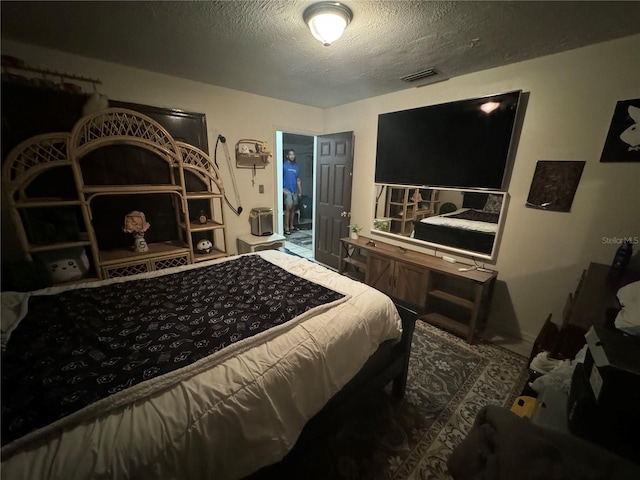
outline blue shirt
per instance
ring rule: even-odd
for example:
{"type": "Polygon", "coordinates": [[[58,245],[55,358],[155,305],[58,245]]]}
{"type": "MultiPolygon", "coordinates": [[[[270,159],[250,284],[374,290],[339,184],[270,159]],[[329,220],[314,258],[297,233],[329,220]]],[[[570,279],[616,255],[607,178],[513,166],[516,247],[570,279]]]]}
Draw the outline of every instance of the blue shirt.
{"type": "Polygon", "coordinates": [[[283,187],[293,193],[297,193],[298,190],[297,185],[297,181],[299,177],[299,172],[300,170],[298,165],[287,160],[283,164],[283,187]]]}

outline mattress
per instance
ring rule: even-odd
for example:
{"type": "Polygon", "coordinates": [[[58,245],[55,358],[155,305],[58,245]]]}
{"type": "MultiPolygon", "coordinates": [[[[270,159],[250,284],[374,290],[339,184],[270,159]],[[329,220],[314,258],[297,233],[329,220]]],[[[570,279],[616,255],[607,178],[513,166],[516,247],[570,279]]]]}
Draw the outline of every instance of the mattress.
{"type": "MultiPolygon", "coordinates": [[[[71,479],[104,478],[130,479],[159,478],[165,479],[240,478],[268,464],[278,461],[292,448],[306,422],[357,373],[381,342],[401,337],[401,324],[394,305],[385,295],[365,285],[351,280],[312,262],[272,250],[254,253],[294,274],[349,296],[347,300],[329,309],[319,309],[282,334],[269,338],[245,351],[147,398],[124,406],[74,427],[70,427],[3,460],[2,469],[3,478],[20,479],[71,479]]],[[[3,333],[9,333],[21,317],[29,294],[3,295],[3,333]]],[[[132,277],[64,287],[55,287],[34,293],[53,294],[70,289],[131,281],[132,277]]],[[[166,271],[144,274],[137,277],[153,277],[200,266],[191,265],[166,271]]],[[[202,265],[214,264],[226,260],[216,260],[202,265]]]]}
{"type": "Polygon", "coordinates": [[[476,220],[475,218],[484,218],[488,216],[494,216],[497,222],[497,215],[483,213],[476,215],[477,211],[473,209],[462,208],[454,212],[437,216],[425,218],[415,224],[414,238],[437,245],[441,245],[471,252],[490,254],[493,250],[498,227],[497,223],[476,220]],[[474,219],[453,218],[452,215],[460,215],[474,219]]]}

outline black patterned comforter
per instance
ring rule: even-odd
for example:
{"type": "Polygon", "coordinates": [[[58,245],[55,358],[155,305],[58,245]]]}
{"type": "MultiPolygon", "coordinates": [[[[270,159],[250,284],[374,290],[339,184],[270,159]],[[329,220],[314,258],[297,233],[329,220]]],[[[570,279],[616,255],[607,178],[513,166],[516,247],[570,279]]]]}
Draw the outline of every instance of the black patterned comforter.
{"type": "Polygon", "coordinates": [[[256,255],[250,255],[214,265],[157,277],[63,292],[52,296],[30,297],[28,314],[13,333],[2,358],[2,447],[30,433],[54,423],[63,425],[65,420],[94,408],[100,412],[131,401],[129,393],[137,388],[142,396],[181,380],[180,372],[195,373],[211,366],[206,360],[222,358],[219,354],[248,343],[251,337],[282,329],[287,322],[316,307],[340,300],[344,295],[289,273],[256,255]],[[196,365],[204,365],[201,370],[189,370],[196,365]]]}
{"type": "Polygon", "coordinates": [[[478,210],[471,209],[455,214],[445,216],[449,218],[454,218],[466,220],[478,221],[497,224],[499,220],[499,214],[480,211],[478,210]]]}

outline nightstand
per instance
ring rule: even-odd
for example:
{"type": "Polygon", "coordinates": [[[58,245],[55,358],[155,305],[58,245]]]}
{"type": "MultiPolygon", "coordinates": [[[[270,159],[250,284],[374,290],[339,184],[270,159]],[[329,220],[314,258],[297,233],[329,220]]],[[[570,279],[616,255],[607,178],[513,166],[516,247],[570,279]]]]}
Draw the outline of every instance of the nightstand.
{"type": "Polygon", "coordinates": [[[237,246],[239,254],[254,252],[272,249],[277,249],[285,246],[285,237],[278,234],[273,234],[269,236],[258,236],[250,234],[242,235],[237,237],[237,246]]]}

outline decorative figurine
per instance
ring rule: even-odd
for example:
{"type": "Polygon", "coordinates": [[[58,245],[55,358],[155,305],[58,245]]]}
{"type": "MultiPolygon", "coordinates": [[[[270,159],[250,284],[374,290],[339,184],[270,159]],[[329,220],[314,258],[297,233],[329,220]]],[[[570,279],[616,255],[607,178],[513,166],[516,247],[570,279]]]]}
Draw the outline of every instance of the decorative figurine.
{"type": "Polygon", "coordinates": [[[211,241],[207,239],[200,239],[196,245],[196,249],[198,253],[210,253],[211,250],[213,246],[211,241]]]}
{"type": "Polygon", "coordinates": [[[135,251],[140,253],[149,251],[149,248],[144,238],[144,233],[149,229],[150,225],[146,220],[145,214],[140,211],[130,211],[125,217],[123,230],[128,233],[132,233],[134,237],[134,243],[135,251]]]}

